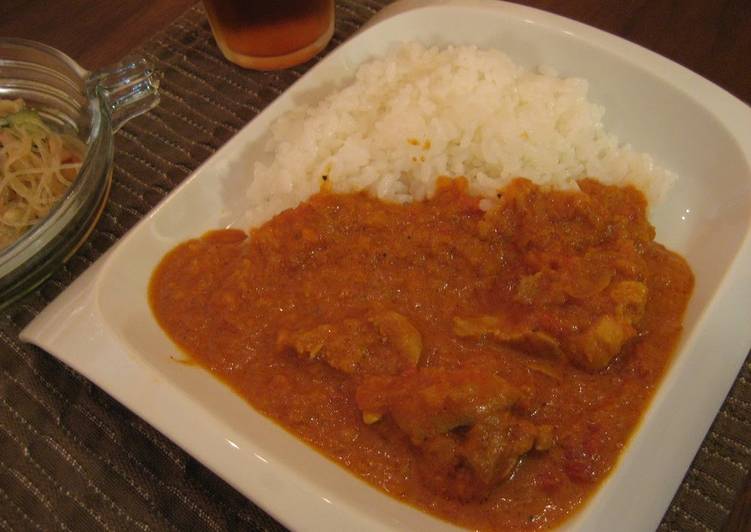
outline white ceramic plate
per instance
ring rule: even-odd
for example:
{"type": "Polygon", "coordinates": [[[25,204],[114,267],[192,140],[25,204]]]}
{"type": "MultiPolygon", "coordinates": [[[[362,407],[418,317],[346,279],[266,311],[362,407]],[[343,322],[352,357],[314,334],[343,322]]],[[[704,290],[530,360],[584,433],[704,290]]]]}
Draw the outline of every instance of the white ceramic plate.
{"type": "Polygon", "coordinates": [[[420,40],[427,44],[467,43],[500,48],[524,66],[553,65],[562,75],[584,77],[591,82],[591,99],[606,106],[606,127],[682,176],[668,198],[653,214],[659,240],[687,257],[698,283],[685,320],[686,329],[674,363],[616,470],[587,506],[566,525],[577,530],[652,530],[658,524],[751,345],[751,111],[746,105],[695,74],[655,54],[601,31],[537,10],[495,1],[451,1],[429,6],[416,1],[395,3],[365,30],[328,56],[214,155],[104,257],[43,312],[22,334],[22,339],[36,343],[92,380],[286,525],[298,530],[450,529],[447,524],[389,498],[318,454],[251,409],[246,403],[202,369],[173,362],[177,350],[153,320],[146,298],[149,275],[165,253],[182,240],[241,221],[243,191],[250,162],[259,157],[269,124],[291,106],[317,98],[371,56],[382,54],[397,41],[420,40]]]}

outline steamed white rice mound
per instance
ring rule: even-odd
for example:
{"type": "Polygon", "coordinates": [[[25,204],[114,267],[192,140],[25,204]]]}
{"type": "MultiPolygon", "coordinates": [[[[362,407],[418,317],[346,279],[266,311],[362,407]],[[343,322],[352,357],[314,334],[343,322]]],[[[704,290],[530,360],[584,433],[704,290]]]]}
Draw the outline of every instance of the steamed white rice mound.
{"type": "Polygon", "coordinates": [[[272,128],[272,137],[267,148],[274,153],[271,164],[256,163],[249,191],[252,221],[259,222],[318,193],[324,180],[337,192],[368,191],[379,198],[401,202],[421,200],[433,193],[438,176],[466,176],[472,193],[492,197],[514,177],[527,177],[539,185],[575,189],[577,179],[590,176],[608,184],[632,184],[644,192],[650,202],[657,202],[677,176],[655,165],[649,155],[636,152],[603,129],[604,108],[587,101],[588,83],[583,79],[557,77],[549,68],[534,72],[519,67],[499,50],[485,50],[470,46],[427,48],[417,43],[402,44],[386,57],[362,64],[351,83],[313,106],[297,108],[280,118],[272,128]]]}

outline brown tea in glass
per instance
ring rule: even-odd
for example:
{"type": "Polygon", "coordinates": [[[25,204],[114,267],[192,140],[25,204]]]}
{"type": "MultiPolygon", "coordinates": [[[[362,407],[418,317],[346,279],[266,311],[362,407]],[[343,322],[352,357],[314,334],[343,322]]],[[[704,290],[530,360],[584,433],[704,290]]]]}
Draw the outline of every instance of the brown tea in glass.
{"type": "Polygon", "coordinates": [[[204,0],[208,18],[216,41],[221,51],[228,60],[243,67],[264,70],[287,68],[305,62],[324,48],[332,36],[334,28],[334,0],[204,0]]]}

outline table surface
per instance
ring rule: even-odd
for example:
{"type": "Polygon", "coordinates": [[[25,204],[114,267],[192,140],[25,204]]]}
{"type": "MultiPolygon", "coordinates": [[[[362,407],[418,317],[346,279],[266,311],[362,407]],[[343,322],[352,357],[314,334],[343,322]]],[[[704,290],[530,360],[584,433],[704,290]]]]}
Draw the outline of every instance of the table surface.
{"type": "MultiPolygon", "coordinates": [[[[672,59],[712,81],[747,103],[751,102],[751,3],[746,0],[528,0],[519,2],[569,17],[618,35],[672,59]]],[[[0,36],[22,37],[41,41],[63,50],[87,68],[95,69],[117,61],[133,48],[161,29],[165,28],[181,13],[194,4],[194,0],[161,0],[157,3],[133,0],[4,0],[0,5],[0,36]]],[[[725,525],[724,530],[748,530],[751,522],[751,475],[744,489],[738,491],[732,511],[725,525]]],[[[6,494],[0,482],[0,495],[6,494]]]]}
{"type": "MultiPolygon", "coordinates": [[[[552,12],[580,21],[620,36],[676,61],[719,85],[747,103],[751,102],[751,4],[746,0],[525,0],[516,2],[552,12]]],[[[196,0],[161,0],[154,2],[133,0],[3,0],[0,10],[0,35],[39,40],[65,51],[88,69],[97,68],[116,61],[129,50],[166,25],[196,0]]]]}

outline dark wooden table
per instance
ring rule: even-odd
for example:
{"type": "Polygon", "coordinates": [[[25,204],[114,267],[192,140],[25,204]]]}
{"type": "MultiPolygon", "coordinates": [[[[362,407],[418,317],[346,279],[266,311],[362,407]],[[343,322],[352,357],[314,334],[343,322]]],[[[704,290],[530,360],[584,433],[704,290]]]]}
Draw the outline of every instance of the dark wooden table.
{"type": "MultiPolygon", "coordinates": [[[[549,11],[583,22],[623,37],[676,61],[719,85],[747,103],[751,103],[751,3],[747,0],[525,0],[516,2],[549,11]]],[[[0,35],[21,37],[39,40],[63,50],[87,68],[96,68],[114,62],[147,37],[165,26],[179,14],[196,2],[192,0],[160,0],[156,2],[137,0],[4,0],[0,5],[0,35]]]]}
{"type": "MultiPolygon", "coordinates": [[[[526,0],[518,2],[569,17],[623,37],[674,60],[714,82],[747,103],[751,103],[751,3],[747,0],[526,0]]],[[[160,0],[156,3],[137,0],[3,0],[0,4],[0,36],[22,37],[42,41],[63,50],[87,68],[94,69],[116,61],[152,34],[166,26],[187,8],[194,4],[195,0],[160,0]]],[[[748,530],[751,526],[751,481],[747,479],[746,488],[738,494],[733,511],[726,525],[725,530],[748,530]]]]}
{"type": "Polygon", "coordinates": [[[64,51],[87,69],[95,69],[117,61],[133,48],[154,33],[167,25],[198,0],[159,0],[155,2],[140,0],[3,0],[0,4],[0,36],[26,38],[40,41],[64,51]]]}

